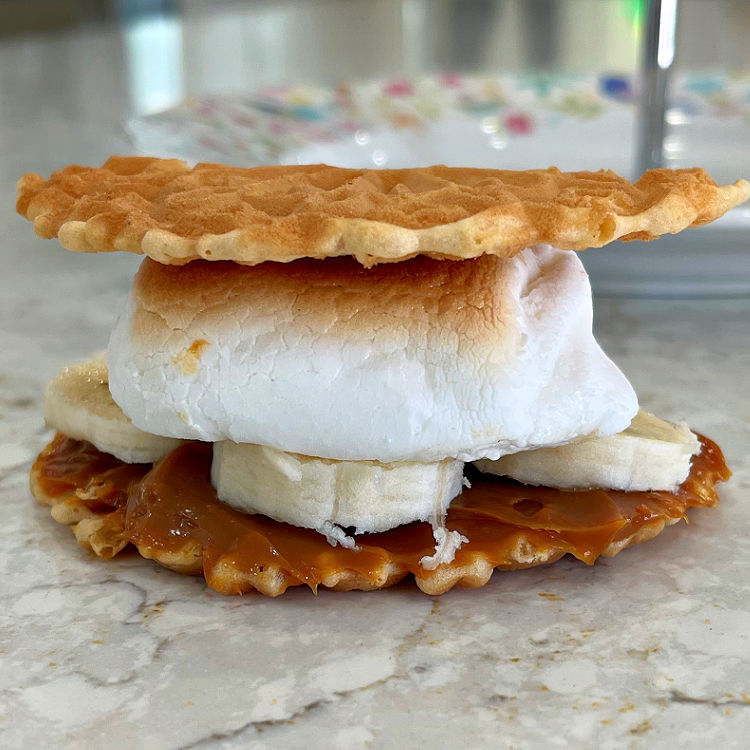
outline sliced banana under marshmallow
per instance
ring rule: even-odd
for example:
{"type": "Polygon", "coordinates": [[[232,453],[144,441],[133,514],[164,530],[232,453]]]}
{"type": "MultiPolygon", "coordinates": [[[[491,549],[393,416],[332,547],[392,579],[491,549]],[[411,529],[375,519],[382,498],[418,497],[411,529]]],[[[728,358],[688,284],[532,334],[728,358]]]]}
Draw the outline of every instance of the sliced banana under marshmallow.
{"type": "Polygon", "coordinates": [[[484,459],[473,463],[480,471],[501,476],[507,476],[527,484],[551,486],[566,489],[602,488],[635,491],[658,490],[674,490],[688,476],[692,456],[700,450],[700,442],[685,424],[671,424],[641,409],[628,428],[617,434],[605,437],[592,436],[569,444],[551,448],[544,448],[507,455],[495,461],[484,459]]]}
{"type": "MultiPolygon", "coordinates": [[[[326,536],[330,542],[352,547],[355,541],[345,533],[342,527],[354,527],[356,533],[383,531],[413,521],[430,521],[435,529],[439,529],[450,501],[460,493],[463,485],[463,462],[451,459],[430,463],[415,462],[337,461],[288,453],[265,446],[224,441],[214,444],[212,480],[220,500],[244,512],[259,513],[298,526],[315,529],[326,536]]],[[[460,540],[447,540],[454,551],[460,544],[460,540]]]]}
{"type": "Polygon", "coordinates": [[[109,390],[107,366],[102,352],[84,364],[69,366],[60,371],[48,385],[45,393],[44,408],[46,423],[71,438],[91,442],[97,449],[110,454],[127,463],[148,463],[158,460],[180,444],[182,440],[147,433],[135,427],[113,400],[109,390]]]}

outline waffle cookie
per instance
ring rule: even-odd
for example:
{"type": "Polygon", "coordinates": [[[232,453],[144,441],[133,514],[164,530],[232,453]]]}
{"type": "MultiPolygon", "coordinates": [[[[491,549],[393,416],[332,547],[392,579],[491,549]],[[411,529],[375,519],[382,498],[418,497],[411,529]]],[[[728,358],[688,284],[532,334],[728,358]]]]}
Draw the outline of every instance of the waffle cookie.
{"type": "Polygon", "coordinates": [[[191,169],[182,161],[135,157],[112,157],[100,168],[70,166],[46,179],[32,173],[19,180],[17,210],[33,223],[41,238],[58,237],[64,248],[85,252],[125,251],[146,255],[163,264],[183,264],[199,258],[254,265],[266,261],[288,262],[298,258],[323,258],[350,255],[366,266],[404,260],[420,254],[442,259],[469,259],[488,253],[508,258],[531,245],[546,243],[568,251],[603,246],[614,240],[647,240],[709,222],[750,196],[750,184],[742,180],[720,188],[702,169],[652,169],[632,184],[611,171],[564,173],[555,168],[522,172],[437,166],[405,170],[352,170],[321,165],[264,167],[245,169],[202,163],[191,169]]]}
{"type": "Polygon", "coordinates": [[[223,594],[259,593],[275,597],[291,586],[303,585],[341,590],[371,590],[390,587],[411,574],[423,593],[441,595],[455,586],[475,589],[488,583],[495,569],[508,571],[552,563],[568,553],[591,565],[599,556],[612,557],[631,545],[649,540],[684,517],[688,507],[711,507],[717,502],[716,483],[730,477],[719,448],[704,437],[688,478],[675,492],[610,492],[605,500],[598,491],[567,493],[529,487],[510,481],[478,480],[449,511],[446,526],[458,528],[470,538],[452,561],[431,571],[423,570],[418,562],[433,540],[429,524],[423,523],[361,537],[358,551],[330,546],[321,535],[264,518],[240,514],[219,502],[209,481],[210,445],[198,443],[182,445],[155,466],[126,464],[84,442],[58,435],[39,456],[31,471],[31,489],[37,500],[49,506],[56,521],[71,526],[80,545],[107,560],[132,543],[141,555],[180,573],[204,576],[209,586],[223,594]],[[162,489],[164,481],[176,482],[180,490],[169,501],[162,489]],[[193,519],[175,534],[176,518],[193,519]],[[600,515],[603,502],[609,505],[606,515],[600,515]],[[487,495],[492,495],[498,504],[487,503],[487,495]]]}

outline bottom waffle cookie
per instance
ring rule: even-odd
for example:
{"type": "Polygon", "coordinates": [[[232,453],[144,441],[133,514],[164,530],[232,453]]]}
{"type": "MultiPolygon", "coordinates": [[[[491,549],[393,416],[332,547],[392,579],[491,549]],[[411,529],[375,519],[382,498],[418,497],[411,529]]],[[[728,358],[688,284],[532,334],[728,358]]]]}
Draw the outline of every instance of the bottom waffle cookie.
{"type": "Polygon", "coordinates": [[[357,550],[330,546],[324,537],[314,531],[278,522],[264,516],[242,514],[219,501],[210,482],[211,443],[186,442],[155,464],[126,464],[88,444],[58,434],[38,457],[31,470],[31,491],[40,502],[50,505],[54,520],[72,527],[79,544],[103,558],[110,559],[131,543],[141,555],[180,573],[204,576],[208,586],[224,594],[240,594],[252,591],[275,597],[291,586],[303,585],[341,590],[371,590],[389,587],[411,574],[420,590],[430,595],[441,594],[456,586],[473,588],[486,585],[495,570],[515,570],[553,562],[568,553],[590,565],[600,556],[613,556],[627,547],[654,537],[666,527],[685,517],[687,508],[717,504],[715,485],[731,476],[720,450],[711,440],[701,437],[701,451],[693,459],[689,476],[675,491],[630,492],[610,490],[564,491],[481,475],[449,507],[445,525],[470,540],[457,550],[453,562],[426,571],[419,561],[434,552],[433,530],[428,523],[414,523],[383,532],[357,536],[357,550]]]}

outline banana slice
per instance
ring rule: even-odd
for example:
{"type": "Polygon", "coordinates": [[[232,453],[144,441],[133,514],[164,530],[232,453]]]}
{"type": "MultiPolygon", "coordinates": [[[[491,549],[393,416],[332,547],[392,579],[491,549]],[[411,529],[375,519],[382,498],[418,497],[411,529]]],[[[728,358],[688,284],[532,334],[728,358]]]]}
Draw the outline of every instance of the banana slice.
{"type": "Polygon", "coordinates": [[[135,427],[112,398],[108,386],[108,374],[104,353],[100,353],[87,363],[66,367],[55,376],[46,388],[44,404],[45,419],[50,426],[72,438],[91,442],[95,447],[128,463],[149,463],[161,458],[180,444],[182,440],[150,434],[135,427]]]}
{"type": "MultiPolygon", "coordinates": [[[[245,513],[260,513],[290,524],[314,529],[325,535],[330,543],[353,547],[355,541],[340,527],[354,527],[357,533],[382,531],[416,520],[432,522],[435,529],[440,527],[450,501],[461,492],[463,484],[463,462],[451,459],[433,463],[407,462],[382,463],[374,461],[337,461],[289,453],[264,446],[223,441],[214,444],[212,480],[219,499],[245,513]]],[[[436,555],[445,547],[449,557],[452,543],[441,544],[442,534],[436,555]]]]}
{"type": "Polygon", "coordinates": [[[606,488],[635,491],[658,490],[674,490],[688,475],[692,456],[700,450],[699,441],[686,424],[671,424],[641,409],[625,431],[606,437],[592,436],[563,446],[526,451],[504,456],[495,461],[483,459],[473,463],[481,472],[510,477],[526,484],[551,486],[566,489],[606,488]]]}

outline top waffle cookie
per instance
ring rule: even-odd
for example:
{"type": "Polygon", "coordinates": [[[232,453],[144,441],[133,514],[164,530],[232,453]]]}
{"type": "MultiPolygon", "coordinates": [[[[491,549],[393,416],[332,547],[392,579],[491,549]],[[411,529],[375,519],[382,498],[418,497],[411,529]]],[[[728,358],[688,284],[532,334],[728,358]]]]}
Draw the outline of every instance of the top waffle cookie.
{"type": "Polygon", "coordinates": [[[183,264],[195,259],[229,260],[244,264],[351,255],[365,266],[408,259],[421,253],[435,258],[466,259],[489,253],[508,257],[533,244],[547,243],[570,251],[602,246],[614,240],[651,239],[714,220],[750,196],[750,183],[743,180],[720,187],[701,169],[651,170],[632,184],[611,171],[562,173],[556,168],[520,172],[482,169],[436,167],[398,170],[345,169],[322,165],[265,167],[246,169],[203,163],[191,169],[182,161],[137,157],[112,157],[100,168],[69,166],[46,179],[27,173],[18,183],[17,211],[33,222],[36,233],[45,238],[58,237],[64,248],[86,252],[126,251],[146,255],[163,264],[183,264]]]}

